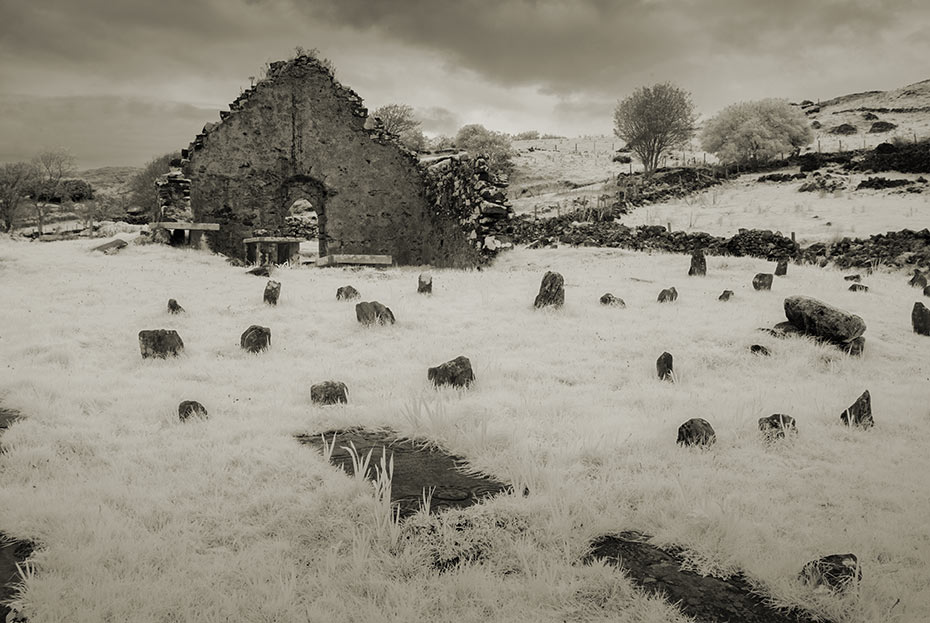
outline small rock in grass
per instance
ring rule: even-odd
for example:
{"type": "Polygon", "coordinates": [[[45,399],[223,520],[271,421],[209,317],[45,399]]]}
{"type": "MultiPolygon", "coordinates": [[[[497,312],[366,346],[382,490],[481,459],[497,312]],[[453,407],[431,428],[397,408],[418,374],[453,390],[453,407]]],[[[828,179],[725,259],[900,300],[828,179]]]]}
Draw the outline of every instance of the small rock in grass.
{"type": "Polygon", "coordinates": [[[672,287],[673,288],[664,289],[658,294],[657,301],[660,303],[673,302],[677,300],[678,294],[676,288],[672,287]]]}
{"type": "Polygon", "coordinates": [[[334,381],[325,381],[311,386],[311,400],[314,404],[327,405],[331,405],[339,403],[347,403],[347,387],[344,382],[334,381]]]}
{"type": "Polygon", "coordinates": [[[930,297],[930,284],[923,289],[923,295],[929,297],[930,297]]]}
{"type": "Polygon", "coordinates": [[[534,308],[541,308],[546,306],[561,307],[564,303],[564,279],[562,275],[556,272],[548,271],[543,277],[538,294],[534,302],[534,308]]]}
{"type": "Polygon", "coordinates": [[[860,283],[854,283],[849,286],[848,290],[854,292],[868,292],[869,290],[868,286],[864,285],[860,283]]]}
{"type": "Polygon", "coordinates": [[[874,425],[871,408],[870,394],[867,389],[854,403],[841,414],[840,418],[845,425],[849,426],[855,426],[867,429],[874,425]]]}
{"type": "Polygon", "coordinates": [[[257,325],[251,325],[241,336],[240,343],[241,347],[251,353],[257,353],[270,347],[271,343],[271,332],[270,328],[257,325]]]}
{"type": "Polygon", "coordinates": [[[166,358],[170,356],[178,356],[184,349],[183,341],[175,330],[157,329],[155,330],[144,330],[140,331],[138,336],[142,358],[166,358]]]}
{"type": "Polygon", "coordinates": [[[432,294],[432,276],[428,273],[421,273],[418,278],[418,287],[417,292],[423,294],[432,294]]]}
{"type": "Polygon", "coordinates": [[[270,267],[266,265],[261,265],[263,266],[258,266],[247,271],[247,273],[255,276],[264,277],[270,277],[270,267]]]}
{"type": "Polygon", "coordinates": [[[765,347],[761,345],[757,344],[753,344],[750,348],[752,354],[756,355],[765,356],[770,356],[770,351],[765,347]]]}
{"type": "Polygon", "coordinates": [[[795,418],[782,414],[773,414],[773,415],[759,419],[758,424],[759,428],[767,439],[773,439],[784,438],[787,432],[797,433],[795,418]]]}
{"type": "Polygon", "coordinates": [[[918,334],[928,336],[930,336],[930,310],[922,302],[915,302],[911,315],[913,331],[918,334]]]}
{"type": "Polygon", "coordinates": [[[621,299],[617,297],[610,293],[605,293],[599,300],[602,305],[625,307],[625,302],[621,299]]]}
{"type": "Polygon", "coordinates": [[[855,586],[861,581],[862,573],[857,557],[851,554],[834,554],[809,562],[804,565],[799,577],[802,582],[815,588],[822,587],[835,592],[841,592],[855,586]]]}
{"type": "Polygon", "coordinates": [[[678,445],[693,446],[697,445],[706,446],[712,445],[716,439],[715,433],[711,425],[705,420],[701,418],[692,418],[679,427],[677,441],[678,445]]]}
{"type": "Polygon", "coordinates": [[[360,294],[353,286],[349,285],[350,286],[342,286],[337,289],[336,298],[338,300],[350,300],[360,298],[360,294]]]}
{"type": "Polygon", "coordinates": [[[661,380],[673,380],[673,356],[667,352],[663,352],[657,360],[656,365],[658,378],[661,380]]]}
{"type": "Polygon", "coordinates": [[[928,286],[928,282],[926,276],[923,275],[919,269],[914,269],[914,274],[909,281],[909,286],[920,288],[924,288],[928,286]]]}
{"type": "Polygon", "coordinates": [[[861,281],[861,275],[859,274],[851,274],[853,275],[848,275],[844,276],[844,280],[858,283],[859,282],[861,281]]]}
{"type": "Polygon", "coordinates": [[[191,401],[187,400],[180,403],[178,409],[179,420],[183,422],[193,416],[205,418],[209,415],[205,407],[197,401],[191,401]]]}
{"type": "Polygon", "coordinates": [[[101,252],[107,255],[112,255],[118,253],[123,248],[127,246],[127,242],[118,238],[98,246],[91,250],[101,252]]]}
{"type": "Polygon", "coordinates": [[[722,301],[725,302],[730,300],[730,299],[734,294],[735,293],[731,290],[724,290],[720,296],[718,297],[718,301],[722,301]]]}
{"type": "Polygon", "coordinates": [[[367,326],[377,323],[382,325],[395,323],[395,317],[390,309],[377,301],[363,302],[356,304],[356,313],[358,322],[367,326]]]}
{"type": "Polygon", "coordinates": [[[788,265],[787,260],[784,259],[777,262],[776,267],[774,273],[775,276],[786,276],[787,272],[787,267],[788,265]]]}
{"type": "Polygon", "coordinates": [[[276,306],[277,304],[281,289],[281,283],[274,280],[269,280],[264,291],[263,298],[265,303],[276,306]]]}
{"type": "Polygon", "coordinates": [[[470,361],[467,357],[459,356],[459,357],[435,367],[428,368],[428,380],[437,386],[448,385],[455,387],[467,388],[475,379],[470,361]]]}
{"type": "Polygon", "coordinates": [[[774,277],[772,274],[762,273],[757,273],[753,279],[752,284],[755,290],[759,291],[764,290],[771,290],[774,277]]]}
{"type": "Polygon", "coordinates": [[[706,276],[706,259],[702,250],[699,249],[694,251],[691,257],[691,261],[688,276],[706,276]]]}
{"type": "Polygon", "coordinates": [[[167,308],[170,314],[179,314],[185,312],[184,308],[180,306],[176,300],[172,298],[168,300],[167,308]]]}

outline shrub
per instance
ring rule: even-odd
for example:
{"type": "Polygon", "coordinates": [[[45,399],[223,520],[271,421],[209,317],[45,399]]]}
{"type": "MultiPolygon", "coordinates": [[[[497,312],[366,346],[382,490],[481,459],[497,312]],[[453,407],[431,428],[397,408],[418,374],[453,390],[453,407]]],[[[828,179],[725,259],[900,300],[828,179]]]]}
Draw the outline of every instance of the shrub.
{"type": "Polygon", "coordinates": [[[488,130],[480,124],[471,124],[462,127],[458,132],[455,139],[455,144],[458,148],[463,149],[473,156],[482,155],[488,157],[488,163],[492,172],[499,174],[509,175],[513,170],[514,166],[512,160],[514,153],[509,137],[505,134],[488,130]]]}
{"type": "Polygon", "coordinates": [[[780,154],[795,153],[814,138],[804,113],[782,100],[766,99],[757,101],[740,103],[729,106],[707,122],[701,136],[702,145],[705,150],[716,155],[722,162],[753,163],[767,162],[780,154]]]}

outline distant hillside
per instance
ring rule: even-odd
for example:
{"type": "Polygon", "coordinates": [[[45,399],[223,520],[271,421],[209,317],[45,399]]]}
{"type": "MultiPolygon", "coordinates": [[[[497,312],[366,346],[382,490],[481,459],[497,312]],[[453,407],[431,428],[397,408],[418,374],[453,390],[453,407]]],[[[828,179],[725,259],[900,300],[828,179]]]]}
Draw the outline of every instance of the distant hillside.
{"type": "Polygon", "coordinates": [[[811,148],[816,149],[819,139],[822,151],[831,151],[871,147],[897,138],[910,141],[930,138],[930,79],[888,91],[870,91],[836,97],[819,103],[801,105],[815,127],[815,140],[811,148]],[[840,129],[844,124],[849,127],[840,129]]]}
{"type": "Polygon", "coordinates": [[[98,168],[90,169],[78,172],[75,177],[86,180],[97,191],[113,192],[120,194],[126,191],[128,183],[132,177],[142,170],[140,167],[122,166],[110,166],[98,168]]]}

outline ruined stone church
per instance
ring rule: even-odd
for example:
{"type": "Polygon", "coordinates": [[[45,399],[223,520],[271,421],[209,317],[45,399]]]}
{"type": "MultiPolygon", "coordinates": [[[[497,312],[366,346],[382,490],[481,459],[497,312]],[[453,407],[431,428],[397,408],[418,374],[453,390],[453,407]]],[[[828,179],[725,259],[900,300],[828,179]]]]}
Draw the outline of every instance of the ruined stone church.
{"type": "Polygon", "coordinates": [[[497,179],[489,173],[484,159],[451,157],[426,165],[369,118],[359,95],[338,83],[329,69],[314,57],[300,56],[292,60],[271,63],[266,77],[240,95],[221,116],[220,122],[208,124],[182,154],[184,177],[190,179],[190,206],[194,221],[220,224],[219,230],[207,232],[211,249],[235,257],[244,258],[243,240],[255,235],[286,235],[289,209],[298,199],[310,203],[318,216],[320,254],[390,254],[395,264],[466,267],[478,264],[504,244],[513,213],[497,179]]]}

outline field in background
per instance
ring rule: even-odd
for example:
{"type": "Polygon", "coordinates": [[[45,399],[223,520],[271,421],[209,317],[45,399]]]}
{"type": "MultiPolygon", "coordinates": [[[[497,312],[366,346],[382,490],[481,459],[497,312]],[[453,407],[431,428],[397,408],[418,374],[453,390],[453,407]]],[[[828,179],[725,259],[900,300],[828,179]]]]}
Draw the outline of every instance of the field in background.
{"type": "Polygon", "coordinates": [[[709,257],[707,278],[687,278],[688,257],[598,249],[514,250],[483,271],[434,270],[434,295],[416,294],[417,269],[281,269],[273,276],[284,284],[278,307],[261,303],[264,282],[207,253],[157,246],[130,246],[114,257],[90,253],[91,240],[43,244],[0,240],[2,402],[27,416],[3,435],[0,526],[14,537],[36,539],[41,547],[27,573],[22,606],[33,621],[141,621],[676,621],[663,603],[645,599],[614,568],[577,565],[591,536],[634,528],[687,548],[696,569],[723,574],[743,568],[779,603],[801,603],[840,623],[930,620],[930,543],[925,530],[930,507],[930,372],[926,338],[911,333],[909,312],[918,294],[899,273],[867,275],[868,294],[850,293],[840,271],[792,266],[770,293],[751,290],[751,275],[773,267],[757,259],[709,257]],[[387,426],[466,456],[477,469],[530,488],[529,497],[505,496],[464,512],[478,532],[458,534],[486,551],[486,559],[440,575],[429,567],[431,543],[390,525],[370,486],[345,476],[291,436],[353,425],[387,426]],[[862,359],[801,339],[781,341],[756,330],[783,320],[782,299],[789,294],[810,294],[863,316],[868,326],[862,359]],[[865,573],[858,596],[817,595],[795,581],[800,566],[819,555],[857,553],[865,573]],[[357,324],[352,304],[335,301],[335,289],[347,284],[393,308],[398,324],[366,330],[357,324]],[[436,391],[427,382],[425,369],[461,354],[472,358],[478,381],[468,392],[436,391]],[[141,360],[136,333],[149,328],[176,328],[186,343],[185,355],[174,361],[141,360]],[[690,417],[705,417],[717,430],[718,442],[707,452],[676,447],[676,427],[690,417]],[[543,273],[551,268],[566,278],[566,306],[560,311],[535,311],[531,305],[543,273]],[[757,418],[782,412],[798,418],[799,437],[767,447],[756,430],[757,418]],[[841,427],[838,415],[866,388],[871,391],[877,427],[867,432],[841,427]],[[310,404],[309,386],[329,378],[348,383],[349,405],[323,408],[310,404]],[[239,335],[252,323],[272,327],[272,349],[255,357],[239,350],[239,335]],[[206,421],[178,423],[177,404],[199,399],[211,413],[206,421]],[[655,379],[655,359],[664,350],[675,355],[676,383],[655,379]],[[626,309],[602,307],[596,299],[607,290],[627,301],[626,309]],[[676,304],[656,304],[658,290],[673,285],[681,293],[676,304]],[[176,298],[188,313],[170,317],[164,308],[168,297],[176,298]],[[772,350],[771,359],[750,355],[754,342],[772,350]],[[715,300],[724,288],[737,292],[730,304],[715,300]]]}

